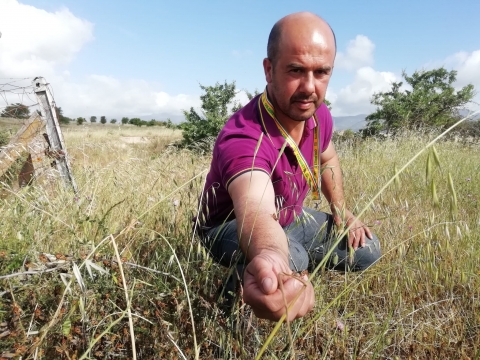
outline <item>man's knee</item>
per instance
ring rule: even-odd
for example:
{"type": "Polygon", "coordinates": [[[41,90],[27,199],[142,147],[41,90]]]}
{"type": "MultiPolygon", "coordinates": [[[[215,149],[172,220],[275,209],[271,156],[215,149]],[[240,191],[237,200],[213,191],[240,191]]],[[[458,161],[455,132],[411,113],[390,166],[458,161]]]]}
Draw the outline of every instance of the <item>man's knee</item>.
{"type": "Polygon", "coordinates": [[[240,250],[237,232],[237,224],[235,219],[210,229],[204,233],[200,235],[202,245],[205,247],[216,262],[224,266],[228,267],[232,266],[234,261],[239,257],[240,250]]]}
{"type": "Polygon", "coordinates": [[[381,252],[380,243],[377,237],[373,234],[373,239],[367,239],[365,246],[356,250],[354,256],[355,261],[354,262],[352,270],[355,271],[361,271],[366,269],[378,261],[381,256],[381,252]]]}
{"type": "Polygon", "coordinates": [[[290,240],[289,243],[289,264],[292,271],[299,272],[308,269],[309,261],[309,257],[308,253],[304,247],[300,243],[290,240]]]}

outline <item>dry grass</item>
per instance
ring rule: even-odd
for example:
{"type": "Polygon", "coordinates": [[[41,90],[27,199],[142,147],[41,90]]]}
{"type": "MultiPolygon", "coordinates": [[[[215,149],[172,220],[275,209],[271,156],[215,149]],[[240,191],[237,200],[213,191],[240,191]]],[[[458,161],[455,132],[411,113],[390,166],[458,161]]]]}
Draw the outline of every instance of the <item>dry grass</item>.
{"type": "Polygon", "coordinates": [[[15,131],[19,129],[23,124],[25,120],[12,118],[8,118],[0,117],[0,130],[10,130],[15,131]]]}
{"type": "MultiPolygon", "coordinates": [[[[0,276],[29,269],[34,272],[52,265],[42,253],[56,254],[58,260],[66,259],[62,269],[36,275],[23,275],[0,280],[0,357],[11,354],[33,359],[72,358],[132,358],[133,342],[139,359],[195,358],[194,336],[197,342],[199,359],[253,359],[276,324],[254,319],[247,307],[238,305],[232,318],[224,319],[219,314],[213,295],[227,271],[211,261],[191,232],[191,219],[196,212],[197,198],[209,165],[209,157],[167,147],[171,141],[180,137],[180,133],[158,128],[139,128],[114,125],[81,126],[71,125],[64,132],[79,190],[76,196],[55,182],[15,192],[5,185],[2,191],[9,193],[0,202],[0,276]],[[122,136],[149,137],[148,144],[126,144],[120,140],[122,136]],[[124,266],[119,266],[110,234],[114,239],[124,266]],[[79,272],[73,272],[73,262],[78,266],[79,272]],[[105,275],[94,266],[109,271],[105,275]]],[[[451,142],[442,142],[436,146],[441,167],[432,165],[429,175],[435,182],[439,205],[433,206],[431,180],[426,181],[426,153],[400,176],[400,181],[386,190],[363,216],[381,239],[384,255],[379,263],[362,274],[322,272],[314,279],[317,303],[310,316],[290,324],[296,359],[455,359],[480,358],[480,150],[478,145],[467,146],[451,142]],[[452,194],[447,181],[451,172],[458,203],[457,214],[451,210],[452,194]]],[[[428,134],[380,141],[348,142],[336,144],[342,161],[349,206],[360,211],[382,185],[427,142],[428,134]]],[[[267,348],[265,359],[289,359],[291,354],[288,329],[283,325],[267,348]]]]}

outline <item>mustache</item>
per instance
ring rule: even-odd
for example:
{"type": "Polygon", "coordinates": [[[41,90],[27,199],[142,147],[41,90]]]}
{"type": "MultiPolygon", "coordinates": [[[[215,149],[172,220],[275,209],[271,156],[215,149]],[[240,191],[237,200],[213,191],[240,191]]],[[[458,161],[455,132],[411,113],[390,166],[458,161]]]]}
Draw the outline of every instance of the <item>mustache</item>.
{"type": "Polygon", "coordinates": [[[316,102],[318,99],[318,97],[314,94],[310,95],[302,94],[296,94],[291,97],[291,102],[304,101],[312,102],[316,102]]]}

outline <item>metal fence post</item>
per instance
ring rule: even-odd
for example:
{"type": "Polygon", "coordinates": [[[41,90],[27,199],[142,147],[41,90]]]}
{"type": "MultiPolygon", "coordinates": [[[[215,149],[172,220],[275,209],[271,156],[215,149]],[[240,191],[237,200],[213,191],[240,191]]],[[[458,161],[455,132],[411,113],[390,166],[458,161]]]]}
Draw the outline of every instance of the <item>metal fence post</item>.
{"type": "Polygon", "coordinates": [[[62,133],[58,121],[53,97],[48,86],[49,85],[43,77],[36,77],[33,81],[34,90],[37,97],[40,108],[41,116],[45,118],[46,120],[47,141],[49,146],[49,155],[54,158],[55,165],[66,185],[70,184],[77,193],[77,186],[74,179],[68,159],[67,153],[62,133]]]}

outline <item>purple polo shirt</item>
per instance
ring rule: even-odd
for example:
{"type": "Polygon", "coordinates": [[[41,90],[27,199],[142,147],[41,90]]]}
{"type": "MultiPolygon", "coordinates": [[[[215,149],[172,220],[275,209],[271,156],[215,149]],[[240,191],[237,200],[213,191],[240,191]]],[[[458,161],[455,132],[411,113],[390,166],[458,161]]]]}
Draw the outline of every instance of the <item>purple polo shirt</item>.
{"type": "MultiPolygon", "coordinates": [[[[219,225],[226,221],[234,219],[233,204],[227,189],[232,180],[241,174],[253,170],[263,171],[270,175],[274,187],[276,208],[279,212],[279,223],[283,228],[293,222],[295,216],[301,213],[304,199],[310,190],[292,150],[288,144],[275,167],[280,150],[285,141],[273,120],[264,107],[258,95],[229,119],[220,133],[215,143],[210,170],[207,176],[199,219],[201,224],[208,227],[219,225]],[[254,154],[262,131],[264,135],[255,157],[254,154]],[[263,117],[263,123],[260,114],[261,110],[263,117]]],[[[322,153],[327,147],[331,140],[333,124],[331,115],[326,105],[322,104],[316,112],[320,125],[320,145],[322,153]]],[[[313,142],[316,129],[316,121],[312,118],[306,121],[304,133],[299,147],[309,166],[313,168],[313,142]]]]}

